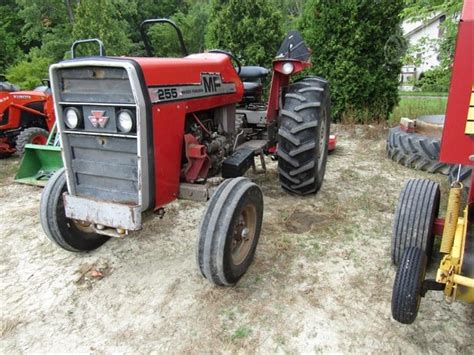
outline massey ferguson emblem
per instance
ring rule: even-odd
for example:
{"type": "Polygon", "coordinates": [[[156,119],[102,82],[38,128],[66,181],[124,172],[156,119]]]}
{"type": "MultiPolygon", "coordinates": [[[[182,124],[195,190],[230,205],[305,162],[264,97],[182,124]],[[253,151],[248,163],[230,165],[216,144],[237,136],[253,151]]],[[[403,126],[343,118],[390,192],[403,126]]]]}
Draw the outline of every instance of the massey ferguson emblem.
{"type": "Polygon", "coordinates": [[[149,92],[152,103],[190,99],[201,97],[212,96],[224,94],[236,93],[236,87],[234,82],[223,82],[220,73],[201,73],[201,82],[197,84],[192,84],[149,88],[149,92]]]}
{"type": "Polygon", "coordinates": [[[108,121],[109,117],[105,116],[104,117],[105,111],[98,111],[92,110],[91,112],[91,116],[88,116],[89,119],[94,128],[98,128],[99,126],[103,129],[106,125],[108,121]]]}

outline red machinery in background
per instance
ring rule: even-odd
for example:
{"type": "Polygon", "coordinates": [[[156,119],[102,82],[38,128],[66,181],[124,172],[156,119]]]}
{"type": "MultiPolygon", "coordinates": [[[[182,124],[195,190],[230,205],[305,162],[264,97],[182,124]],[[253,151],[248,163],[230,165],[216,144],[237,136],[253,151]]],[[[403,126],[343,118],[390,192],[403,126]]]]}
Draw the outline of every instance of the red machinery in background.
{"type": "MultiPolygon", "coordinates": [[[[472,173],[467,196],[463,196],[466,190],[458,177],[451,185],[445,218],[438,218],[440,202],[440,188],[438,184],[427,179],[412,179],[407,182],[401,193],[396,211],[393,229],[392,248],[392,260],[398,267],[392,293],[392,317],[402,323],[409,324],[413,322],[417,315],[421,299],[429,289],[443,291],[447,301],[461,300],[470,303],[474,303],[474,181],[472,173]],[[427,265],[432,254],[435,235],[442,236],[440,248],[441,259],[435,279],[426,279],[427,265]]],[[[474,77],[473,72],[474,54],[474,1],[465,1],[462,13],[459,28],[446,116],[441,145],[440,160],[445,163],[463,165],[474,167],[474,77]]]]}
{"type": "Polygon", "coordinates": [[[55,121],[54,110],[52,97],[48,85],[43,85],[31,91],[0,91],[0,158],[5,158],[11,155],[17,151],[22,155],[26,144],[30,143],[39,144],[46,144],[49,133],[53,126],[55,121]]]}

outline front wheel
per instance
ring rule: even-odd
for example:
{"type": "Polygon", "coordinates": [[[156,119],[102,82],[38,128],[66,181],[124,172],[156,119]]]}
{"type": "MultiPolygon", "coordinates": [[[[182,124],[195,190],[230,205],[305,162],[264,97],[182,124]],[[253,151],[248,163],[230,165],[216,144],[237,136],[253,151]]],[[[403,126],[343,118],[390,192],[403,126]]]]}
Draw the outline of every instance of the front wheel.
{"type": "Polygon", "coordinates": [[[232,286],[245,274],[253,259],[260,234],[263,215],[263,195],[259,187],[248,179],[243,177],[227,180],[219,186],[209,201],[200,225],[196,251],[197,264],[202,275],[213,284],[221,286],[232,286]]]}
{"type": "Polygon", "coordinates": [[[42,128],[36,127],[31,127],[22,131],[18,136],[16,142],[16,149],[20,157],[22,157],[24,153],[26,144],[31,144],[46,145],[49,134],[48,131],[42,128]]]}
{"type": "Polygon", "coordinates": [[[330,108],[329,85],[324,79],[316,77],[308,77],[292,84],[285,96],[284,105],[280,113],[279,121],[280,127],[278,133],[278,170],[281,186],[286,190],[293,193],[304,195],[317,192],[321,188],[326,168],[330,127],[330,108]]]}
{"type": "Polygon", "coordinates": [[[392,295],[392,315],[394,319],[403,324],[409,324],[413,323],[417,316],[422,295],[422,289],[427,267],[427,257],[425,253],[421,248],[415,247],[410,247],[404,251],[399,267],[396,274],[392,295]]]}
{"type": "Polygon", "coordinates": [[[66,217],[65,212],[63,198],[63,193],[67,191],[65,173],[64,168],[57,171],[50,179],[45,187],[41,196],[40,207],[40,221],[43,229],[47,237],[57,245],[65,250],[74,252],[89,251],[97,248],[107,241],[110,237],[96,234],[93,230],[90,225],[73,220],[66,217]]]}

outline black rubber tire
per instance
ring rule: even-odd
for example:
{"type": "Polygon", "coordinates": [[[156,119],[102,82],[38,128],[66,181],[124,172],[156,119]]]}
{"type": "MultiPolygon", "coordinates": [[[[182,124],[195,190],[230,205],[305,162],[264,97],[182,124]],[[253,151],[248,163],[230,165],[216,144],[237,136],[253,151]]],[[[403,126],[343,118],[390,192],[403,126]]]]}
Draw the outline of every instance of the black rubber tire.
{"type": "Polygon", "coordinates": [[[99,247],[107,241],[109,237],[93,233],[88,233],[82,230],[78,229],[76,225],[69,219],[65,215],[64,205],[62,196],[67,190],[64,167],[55,173],[50,179],[42,192],[40,204],[40,221],[43,229],[47,237],[58,246],[68,251],[75,252],[88,251],[93,250],[99,247]]]}
{"type": "Polygon", "coordinates": [[[425,171],[431,173],[439,173],[447,175],[449,172],[450,165],[439,161],[440,143],[439,139],[422,135],[415,133],[408,133],[404,131],[399,127],[394,127],[389,130],[386,149],[389,158],[402,165],[417,170],[425,171]]]}
{"type": "Polygon", "coordinates": [[[391,305],[392,317],[397,321],[404,324],[409,324],[413,323],[417,316],[422,295],[423,282],[425,278],[427,265],[427,257],[421,248],[411,247],[406,249],[402,256],[399,269],[397,271],[393,288],[391,305]]]}
{"type": "Polygon", "coordinates": [[[5,159],[13,155],[13,153],[0,153],[0,159],[5,159]]]}
{"type": "MultiPolygon", "coordinates": [[[[463,184],[464,187],[463,192],[464,197],[467,198],[470,186],[472,171],[472,167],[466,165],[462,165],[461,170],[459,175],[459,179],[463,184]]],[[[448,177],[449,182],[450,186],[454,181],[456,181],[458,177],[458,173],[459,165],[452,165],[450,169],[448,177]]]]}
{"type": "Polygon", "coordinates": [[[277,153],[278,157],[278,170],[281,186],[287,191],[302,195],[316,193],[321,188],[326,168],[330,127],[330,107],[329,86],[326,80],[316,77],[306,77],[292,84],[284,98],[284,104],[279,116],[278,147],[277,153]],[[320,147],[321,138],[325,139],[324,147],[320,147]]]}
{"type": "Polygon", "coordinates": [[[213,284],[221,286],[232,286],[244,275],[253,260],[261,229],[263,214],[263,195],[261,189],[247,178],[239,177],[234,179],[228,179],[217,188],[208,203],[200,224],[196,250],[196,259],[198,267],[202,275],[213,284]],[[243,261],[237,265],[233,262],[231,250],[234,228],[241,213],[247,205],[254,205],[256,212],[255,234],[250,247],[243,261]]]}
{"type": "Polygon", "coordinates": [[[431,256],[434,242],[433,227],[434,219],[438,216],[440,199],[440,189],[439,184],[427,179],[410,179],[406,183],[400,194],[399,200],[397,205],[394,219],[391,249],[391,256],[393,264],[398,265],[405,250],[409,247],[417,247],[424,251],[429,259],[431,256]]]}
{"type": "Polygon", "coordinates": [[[39,135],[44,136],[47,140],[49,135],[48,131],[42,128],[36,127],[31,127],[21,131],[16,140],[16,150],[20,157],[22,157],[24,153],[25,149],[25,145],[28,144],[32,143],[32,141],[34,137],[39,135]]]}

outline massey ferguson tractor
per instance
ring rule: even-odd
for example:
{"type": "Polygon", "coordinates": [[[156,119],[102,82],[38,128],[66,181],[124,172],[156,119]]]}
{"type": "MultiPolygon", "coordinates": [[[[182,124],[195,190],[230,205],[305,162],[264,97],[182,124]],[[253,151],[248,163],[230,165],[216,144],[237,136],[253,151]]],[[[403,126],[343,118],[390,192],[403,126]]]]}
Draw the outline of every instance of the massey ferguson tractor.
{"type": "Polygon", "coordinates": [[[330,120],[329,84],[321,77],[304,77],[290,84],[290,77],[309,67],[310,53],[298,32],[290,32],[282,45],[274,62],[269,98],[266,104],[256,104],[256,85],[244,85],[239,74],[254,84],[268,72],[260,67],[242,67],[235,56],[222,50],[211,50],[205,53],[188,55],[180,29],[171,21],[164,18],[144,21],[140,27],[145,47],[151,57],[153,53],[145,30],[148,25],[160,23],[175,27],[184,58],[136,58],[99,56],[67,60],[51,66],[50,74],[64,167],[49,180],[41,197],[40,220],[46,235],[59,246],[69,251],[88,251],[99,247],[111,237],[122,238],[141,228],[148,216],[164,214],[164,206],[178,198],[184,198],[209,201],[200,226],[196,251],[198,268],[204,277],[216,285],[233,285],[243,276],[252,261],[262,226],[263,198],[261,188],[243,176],[250,167],[257,172],[265,171],[264,154],[276,154],[278,158],[278,172],[281,185],[288,192],[301,195],[315,194],[322,185],[327,160],[330,120]],[[261,166],[256,168],[255,157],[260,157],[261,166]]]}
{"type": "Polygon", "coordinates": [[[53,127],[55,120],[52,97],[49,89],[46,84],[38,87],[31,91],[17,91],[15,87],[0,84],[0,159],[9,157],[17,151],[20,156],[24,154],[25,145],[29,143],[40,144],[45,144],[48,138],[49,132],[53,127]]]}
{"type": "Polygon", "coordinates": [[[467,196],[463,196],[463,184],[460,178],[461,164],[473,168],[474,164],[474,32],[474,1],[465,1],[460,22],[453,67],[450,91],[441,145],[440,160],[445,163],[458,165],[458,173],[450,189],[445,217],[439,219],[440,195],[440,188],[438,184],[427,179],[412,179],[407,182],[401,193],[396,211],[392,242],[392,261],[398,267],[393,288],[392,301],[392,315],[395,320],[405,324],[413,323],[417,315],[421,299],[428,290],[443,291],[447,301],[461,300],[470,303],[474,303],[474,179],[472,174],[467,196]],[[441,256],[435,279],[426,279],[427,266],[433,253],[435,235],[442,236],[439,249],[441,256]]]}

